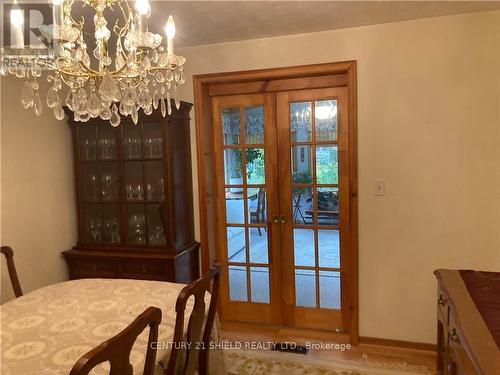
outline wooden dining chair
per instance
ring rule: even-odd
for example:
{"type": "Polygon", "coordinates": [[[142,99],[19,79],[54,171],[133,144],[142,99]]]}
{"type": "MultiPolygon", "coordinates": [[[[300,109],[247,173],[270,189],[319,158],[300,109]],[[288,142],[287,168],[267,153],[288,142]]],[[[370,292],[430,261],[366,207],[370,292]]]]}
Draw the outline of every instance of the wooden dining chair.
{"type": "Polygon", "coordinates": [[[14,291],[16,298],[22,296],[23,294],[16,270],[15,265],[13,258],[14,254],[12,249],[7,246],[0,247],[0,252],[5,255],[9,275],[14,291]]]}
{"type": "Polygon", "coordinates": [[[102,363],[106,362],[110,362],[110,375],[133,375],[133,367],[130,361],[130,354],[133,346],[137,338],[144,330],[148,325],[150,330],[144,367],[143,375],[153,375],[156,362],[156,348],[152,344],[158,341],[158,328],[161,321],[162,314],[160,309],[155,307],[149,307],[132,322],[131,324],[118,334],[85,354],[80,358],[71,370],[70,375],[87,375],[93,368],[102,363]]]}
{"type": "Polygon", "coordinates": [[[197,369],[199,375],[207,375],[209,366],[209,353],[211,334],[214,325],[220,284],[219,274],[220,270],[219,265],[214,264],[207,275],[191,283],[184,287],[177,298],[176,307],[176,319],[174,335],[169,361],[167,366],[164,370],[165,375],[193,375],[197,369]],[[184,331],[184,320],[187,301],[194,295],[194,305],[189,320],[186,333],[184,331]],[[205,316],[205,292],[211,293],[208,316],[205,316]],[[183,342],[186,349],[185,353],[182,352],[183,342]]]}

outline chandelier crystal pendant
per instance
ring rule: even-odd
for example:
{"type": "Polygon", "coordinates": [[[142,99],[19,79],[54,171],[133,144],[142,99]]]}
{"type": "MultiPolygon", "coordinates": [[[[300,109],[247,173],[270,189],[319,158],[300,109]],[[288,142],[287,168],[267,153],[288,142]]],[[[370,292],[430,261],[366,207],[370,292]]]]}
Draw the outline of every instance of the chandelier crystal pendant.
{"type": "MultiPolygon", "coordinates": [[[[165,28],[166,40],[160,35],[150,32],[147,25],[151,10],[148,0],[136,0],[133,10],[126,0],[53,0],[53,25],[40,27],[40,31],[46,38],[53,41],[53,57],[49,65],[50,72],[47,78],[50,86],[46,96],[46,105],[53,110],[56,119],[63,120],[65,113],[62,106],[67,106],[74,114],[74,121],[86,122],[97,117],[110,121],[111,125],[118,126],[121,121],[121,117],[130,115],[134,123],[138,123],[138,113],[141,108],[146,115],[151,115],[154,109],[160,108],[163,116],[172,113],[171,97],[177,108],[181,106],[177,87],[185,82],[183,68],[186,58],[174,54],[173,40],[175,33],[174,19],[170,15],[165,28]],[[85,19],[76,21],[73,15],[73,6],[77,1],[85,7],[90,6],[94,12],[94,41],[86,41],[85,36],[89,34],[84,31],[85,19]],[[119,16],[112,29],[104,15],[106,9],[118,12],[119,16]],[[110,54],[109,43],[116,44],[116,49],[110,54]],[[88,46],[91,42],[95,48],[90,52],[88,46]]],[[[24,80],[21,101],[24,108],[33,108],[37,115],[42,114],[42,102],[39,92],[39,80],[42,76],[40,67],[29,62],[24,53],[20,68],[0,67],[0,73],[4,75],[11,73],[24,80]]],[[[19,15],[19,9],[13,8],[11,12],[11,27],[22,27],[22,19],[19,15]]],[[[10,48],[19,51],[25,48],[21,30],[16,46],[10,48]]]]}

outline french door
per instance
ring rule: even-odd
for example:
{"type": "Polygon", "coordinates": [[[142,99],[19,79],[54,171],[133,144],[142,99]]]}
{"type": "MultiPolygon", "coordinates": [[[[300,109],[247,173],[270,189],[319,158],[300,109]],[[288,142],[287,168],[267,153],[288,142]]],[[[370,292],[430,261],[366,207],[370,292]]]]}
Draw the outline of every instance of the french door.
{"type": "Polygon", "coordinates": [[[347,88],[340,87],[241,95],[217,96],[212,97],[214,131],[218,225],[218,259],[222,266],[221,305],[222,320],[261,323],[298,328],[338,331],[349,331],[351,306],[349,223],[349,149],[347,107],[347,88]]]}

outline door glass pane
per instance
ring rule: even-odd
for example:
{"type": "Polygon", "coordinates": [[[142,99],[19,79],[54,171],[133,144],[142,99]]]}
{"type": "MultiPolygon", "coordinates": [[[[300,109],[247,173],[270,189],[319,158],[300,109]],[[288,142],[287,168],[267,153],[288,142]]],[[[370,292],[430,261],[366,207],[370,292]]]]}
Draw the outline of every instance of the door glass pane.
{"type": "Polygon", "coordinates": [[[143,166],[142,162],[125,162],[125,174],[126,172],[125,180],[126,196],[128,201],[133,201],[144,200],[143,174],[143,166]]]}
{"type": "Polygon", "coordinates": [[[101,214],[99,205],[95,204],[85,204],[84,207],[85,229],[85,237],[88,242],[95,242],[93,243],[101,242],[102,238],[101,228],[102,228],[101,214]]]}
{"type": "Polygon", "coordinates": [[[149,235],[148,242],[150,245],[159,246],[166,244],[164,220],[164,209],[165,209],[163,204],[148,204],[148,224],[149,226],[148,237],[149,235]]]}
{"type": "Polygon", "coordinates": [[[265,181],[264,155],[264,149],[260,148],[248,148],[245,153],[246,157],[246,170],[247,184],[263,184],[265,181]]]}
{"type": "Polygon", "coordinates": [[[338,151],[337,146],[316,146],[316,176],[318,184],[338,184],[338,151]]]}
{"type": "Polygon", "coordinates": [[[316,307],[316,286],[315,271],[313,270],[295,269],[295,305],[303,307],[316,307]]]}
{"type": "Polygon", "coordinates": [[[320,304],[320,308],[340,309],[340,272],[326,271],[319,271],[319,280],[320,304]]]}
{"type": "Polygon", "coordinates": [[[231,224],[244,224],[245,222],[244,192],[242,188],[225,188],[226,202],[226,223],[231,224]]]}
{"type": "Polygon", "coordinates": [[[103,226],[103,241],[109,243],[113,244],[117,244],[121,242],[120,219],[120,209],[118,204],[104,204],[103,207],[103,219],[104,217],[103,226]]]}
{"type": "Polygon", "coordinates": [[[101,190],[102,200],[107,201],[117,201],[119,196],[119,186],[118,179],[119,181],[118,172],[118,164],[115,162],[101,162],[101,190]]]}
{"type": "Polygon", "coordinates": [[[246,244],[245,233],[245,226],[238,227],[227,227],[227,253],[228,261],[231,262],[244,263],[247,261],[246,259],[245,242],[246,244]]]}
{"type": "Polygon", "coordinates": [[[225,149],[224,152],[224,161],[225,183],[227,185],[243,185],[242,171],[241,154],[241,149],[225,149]]]}
{"type": "Polygon", "coordinates": [[[235,145],[240,143],[240,108],[235,108],[233,109],[223,109],[221,113],[221,117],[223,133],[223,141],[225,145],[235,145]]]}
{"type": "Polygon", "coordinates": [[[161,158],[163,154],[163,149],[162,128],[161,124],[153,122],[145,121],[143,129],[144,133],[144,146],[143,144],[145,158],[161,158]]]}
{"type": "Polygon", "coordinates": [[[269,269],[266,267],[250,267],[251,289],[251,298],[252,302],[263,303],[269,303],[270,299],[269,294],[269,269]]]}
{"type": "Polygon", "coordinates": [[[267,232],[264,228],[260,228],[248,227],[249,235],[249,254],[251,263],[257,263],[268,264],[268,241],[267,232]]]}
{"type": "Polygon", "coordinates": [[[317,215],[318,225],[338,225],[339,221],[339,209],[338,192],[338,188],[323,187],[325,188],[317,188],[317,215]]]}
{"type": "Polygon", "coordinates": [[[296,228],[293,230],[294,246],[294,258],[295,266],[315,266],[315,256],[314,233],[314,229],[300,229],[296,228]]]}
{"type": "Polygon", "coordinates": [[[311,108],[311,102],[300,102],[296,103],[290,103],[290,126],[291,142],[307,142],[311,141],[312,137],[312,131],[311,108]]]}
{"type": "Polygon", "coordinates": [[[247,188],[248,210],[248,222],[252,224],[256,224],[265,225],[267,216],[266,211],[266,195],[265,188],[264,187],[260,188],[247,188]]]}
{"type": "Polygon", "coordinates": [[[247,108],[244,110],[245,128],[245,144],[264,144],[264,127],[263,106],[258,106],[256,107],[247,108]]]}
{"type": "Polygon", "coordinates": [[[97,150],[96,125],[87,124],[84,126],[79,126],[78,131],[80,146],[80,160],[96,160],[97,150]]]}
{"type": "Polygon", "coordinates": [[[96,201],[100,199],[99,189],[98,172],[97,163],[93,162],[83,162],[82,165],[82,185],[84,200],[87,201],[96,201]]]}
{"type": "Polygon", "coordinates": [[[291,146],[291,164],[292,182],[299,184],[308,184],[312,182],[312,165],[311,150],[311,146],[303,145],[305,146],[291,146]]]}
{"type": "Polygon", "coordinates": [[[340,251],[339,230],[326,230],[322,229],[318,231],[318,241],[319,263],[320,267],[336,268],[340,268],[340,251]]]}
{"type": "Polygon", "coordinates": [[[326,100],[324,101],[315,101],[315,123],[316,141],[337,141],[337,100],[326,100]]]}
{"type": "Polygon", "coordinates": [[[164,189],[163,166],[163,162],[159,161],[149,161],[145,163],[146,175],[146,199],[152,201],[164,201],[164,189]]]}
{"type": "Polygon", "coordinates": [[[142,154],[141,135],[140,126],[126,123],[122,125],[123,129],[123,154],[126,159],[141,158],[142,154]]]}
{"type": "Polygon", "coordinates": [[[229,282],[230,300],[235,301],[248,301],[247,292],[247,278],[246,267],[242,266],[229,266],[229,282]]]}
{"type": "Polygon", "coordinates": [[[312,218],[313,216],[313,190],[310,188],[297,188],[292,189],[292,220],[294,224],[305,225],[311,225],[313,222],[312,218]]]}
{"type": "Polygon", "coordinates": [[[144,244],[146,241],[145,227],[145,223],[144,206],[141,204],[128,204],[128,242],[134,244],[144,244]]]}
{"type": "Polygon", "coordinates": [[[116,144],[116,129],[108,123],[106,124],[102,124],[98,127],[99,135],[99,158],[105,160],[109,160],[116,159],[117,155],[116,144]]]}

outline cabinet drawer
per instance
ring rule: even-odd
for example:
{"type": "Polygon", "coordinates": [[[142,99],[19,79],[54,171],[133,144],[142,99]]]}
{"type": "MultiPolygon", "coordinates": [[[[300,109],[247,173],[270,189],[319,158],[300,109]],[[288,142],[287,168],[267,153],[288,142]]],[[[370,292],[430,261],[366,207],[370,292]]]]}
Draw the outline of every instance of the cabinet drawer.
{"type": "Polygon", "coordinates": [[[113,262],[109,261],[103,261],[83,260],[75,259],[71,261],[71,273],[79,277],[84,277],[88,278],[97,277],[95,278],[102,277],[116,277],[116,266],[113,262]]]}
{"type": "Polygon", "coordinates": [[[453,312],[450,316],[448,336],[448,375],[479,375],[480,373],[473,364],[471,357],[464,345],[463,339],[457,324],[453,312]]]}
{"type": "Polygon", "coordinates": [[[167,262],[163,261],[146,261],[128,260],[122,262],[122,277],[138,278],[145,279],[165,280],[168,278],[167,267],[168,269],[167,262]]]}

